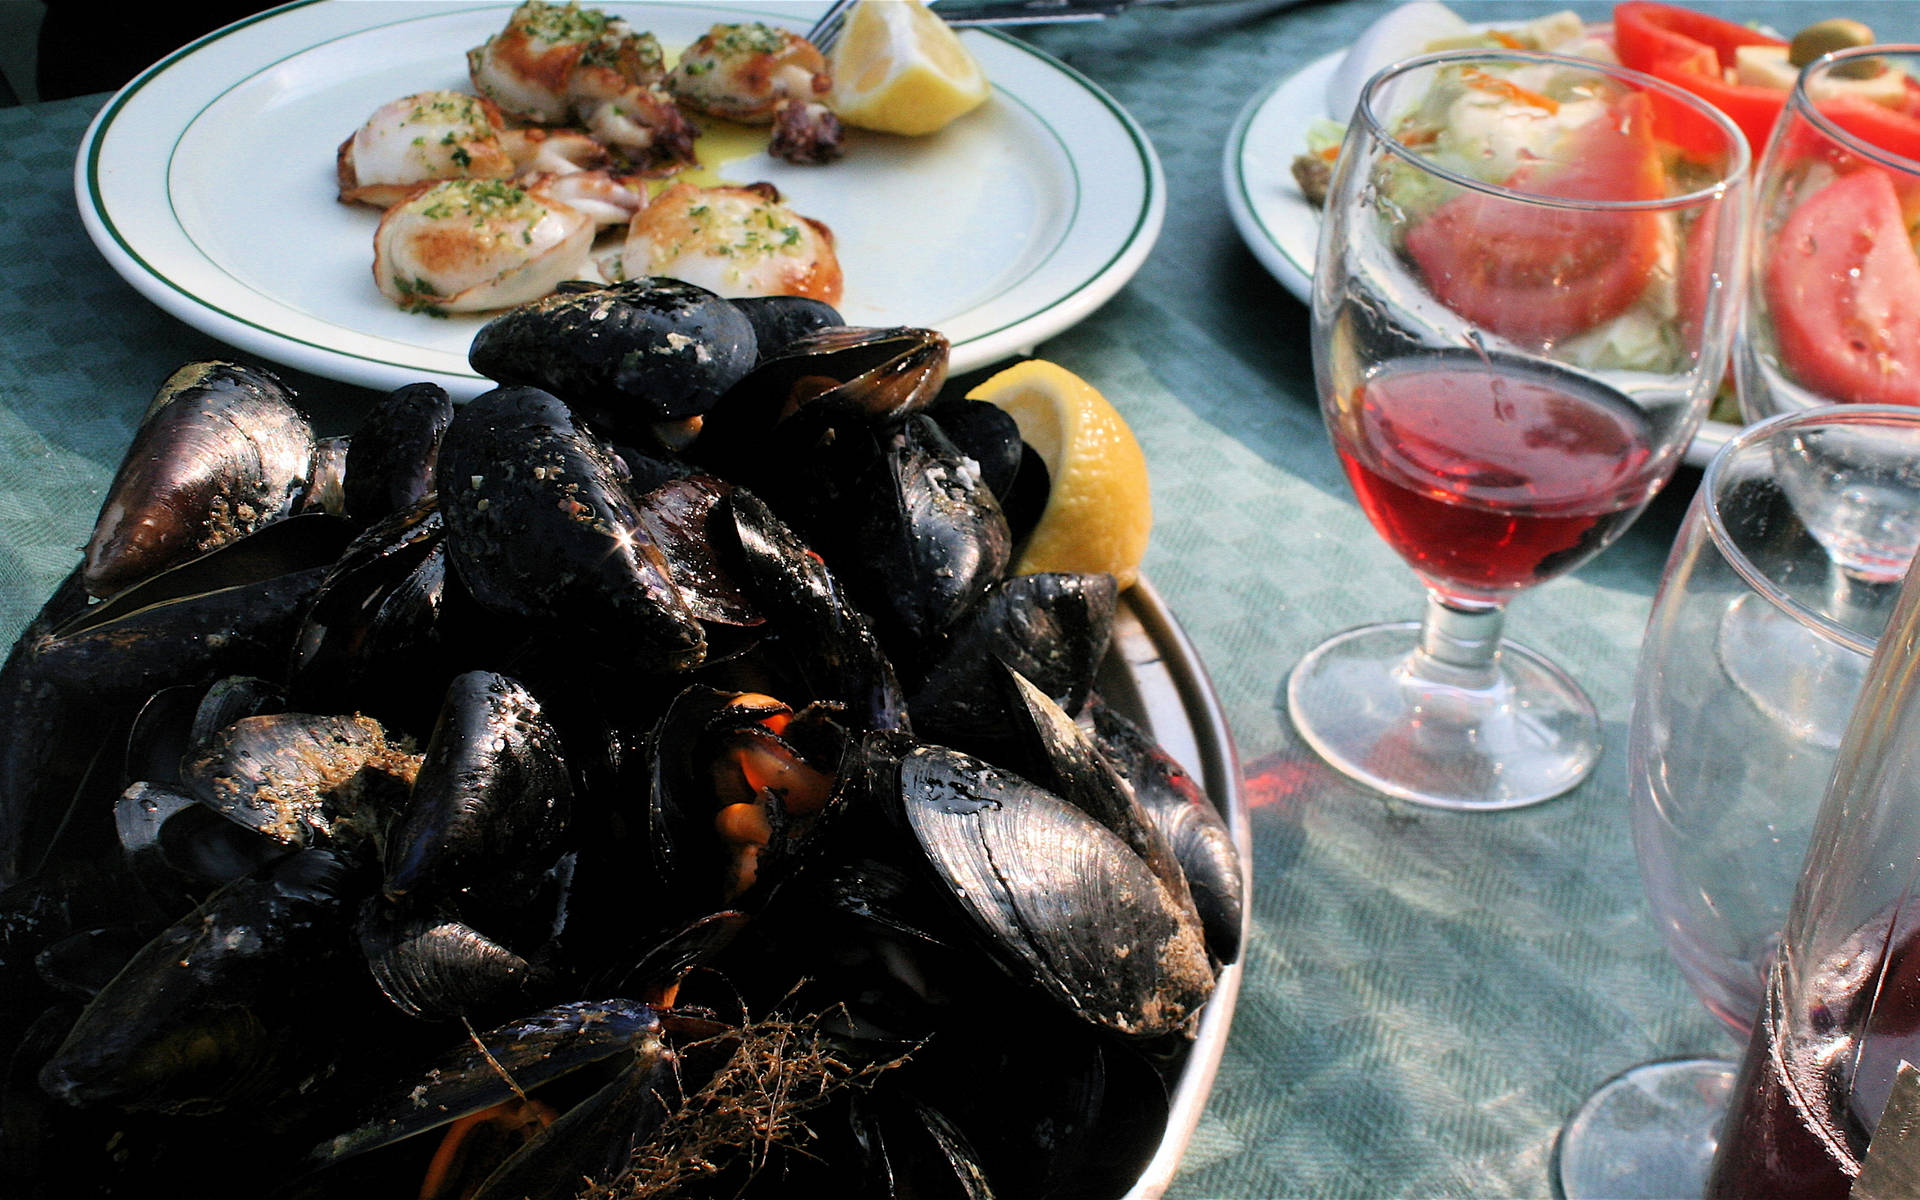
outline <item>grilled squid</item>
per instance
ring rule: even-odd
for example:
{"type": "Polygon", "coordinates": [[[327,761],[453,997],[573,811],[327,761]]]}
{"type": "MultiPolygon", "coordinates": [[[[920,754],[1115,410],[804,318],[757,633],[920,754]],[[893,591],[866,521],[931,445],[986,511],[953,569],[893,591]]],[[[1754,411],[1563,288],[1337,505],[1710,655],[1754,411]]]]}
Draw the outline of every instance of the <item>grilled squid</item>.
{"type": "Polygon", "coordinates": [[[689,282],[727,298],[796,294],[838,305],[843,281],[831,231],[819,221],[800,215],[784,204],[773,185],[700,187],[678,182],[662,191],[631,219],[618,270],[626,279],[660,274],[689,282]]]}
{"type": "Polygon", "coordinates": [[[449,180],[424,187],[387,210],[375,231],[373,273],[380,291],[404,309],[445,313],[484,311],[526,302],[548,294],[563,280],[591,273],[591,249],[597,226],[594,218],[536,189],[498,180],[449,180]]]}
{"type": "Polygon", "coordinates": [[[813,44],[797,33],[758,23],[740,24],[716,24],[684,52],[666,80],[666,86],[683,106],[701,113],[743,123],[766,124],[772,121],[776,108],[782,100],[821,101],[833,84],[827,61],[813,44]]]}
{"type": "Polygon", "coordinates": [[[569,2],[563,5],[527,0],[512,12],[505,29],[467,52],[469,76],[476,90],[517,121],[540,125],[576,123],[635,166],[663,174],[693,163],[693,130],[662,85],[666,77],[664,55],[654,34],[636,32],[622,19],[569,2]]]}
{"type": "Polygon", "coordinates": [[[338,149],[335,162],[341,201],[386,207],[397,202],[423,182],[455,178],[500,179],[512,177],[519,170],[501,138],[503,121],[498,107],[484,98],[448,90],[434,90],[401,97],[380,107],[338,149]]]}

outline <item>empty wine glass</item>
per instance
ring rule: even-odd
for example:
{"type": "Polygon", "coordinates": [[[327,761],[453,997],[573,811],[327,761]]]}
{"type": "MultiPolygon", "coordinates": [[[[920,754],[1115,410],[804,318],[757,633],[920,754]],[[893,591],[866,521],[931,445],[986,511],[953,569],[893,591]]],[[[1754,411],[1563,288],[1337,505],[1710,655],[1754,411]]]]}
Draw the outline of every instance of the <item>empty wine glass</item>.
{"type": "MultiPolygon", "coordinates": [[[[1649,904],[1672,955],[1701,1001],[1744,1043],[1764,997],[1767,975],[1839,746],[1917,539],[1912,521],[1920,511],[1920,408],[1850,404],[1785,414],[1743,429],[1719,451],[1702,475],[1662,575],[1640,652],[1627,750],[1634,843],[1649,904]]],[[[1701,1195],[1737,1064],[1729,1058],[1691,1058],[1640,1064],[1599,1088],[1567,1122],[1556,1150],[1556,1183],[1567,1200],[1686,1197],[1701,1195]]]]}
{"type": "Polygon", "coordinates": [[[1832,780],[1819,809],[1808,852],[1770,975],[1768,992],[1740,1069],[1721,1142],[1704,1194],[1712,1200],[1783,1196],[1803,1200],[1846,1200],[1851,1196],[1912,1195],[1913,1140],[1907,1127],[1883,1145],[1876,1132],[1886,1111],[1912,1112],[1912,1062],[1920,1062],[1920,802],[1920,570],[1904,581],[1840,749],[1832,780]],[[1858,1189],[1871,1173],[1879,1182],[1858,1189]]]}
{"type": "Polygon", "coordinates": [[[1920,107],[1914,81],[1920,78],[1920,45],[1886,45],[1836,52],[1807,65],[1797,77],[1756,172],[1748,270],[1748,295],[1736,363],[1741,409],[1748,420],[1827,403],[1920,403],[1920,261],[1908,233],[1908,217],[1920,192],[1920,107]]]}
{"type": "Polygon", "coordinates": [[[1500,639],[1505,605],[1514,594],[1577,567],[1618,537],[1674,472],[1725,370],[1748,161],[1744,137],[1724,116],[1685,92],[1619,67],[1540,53],[1466,51],[1414,58],[1380,72],[1364,89],[1330,183],[1313,291],[1313,351],[1324,420],[1363,511],[1429,591],[1424,619],[1348,630],[1306,655],[1287,680],[1288,713],[1300,735],[1337,769],[1377,791],[1454,810],[1513,808],[1561,794],[1589,774],[1600,748],[1597,714],[1578,684],[1540,654],[1500,639]]]}

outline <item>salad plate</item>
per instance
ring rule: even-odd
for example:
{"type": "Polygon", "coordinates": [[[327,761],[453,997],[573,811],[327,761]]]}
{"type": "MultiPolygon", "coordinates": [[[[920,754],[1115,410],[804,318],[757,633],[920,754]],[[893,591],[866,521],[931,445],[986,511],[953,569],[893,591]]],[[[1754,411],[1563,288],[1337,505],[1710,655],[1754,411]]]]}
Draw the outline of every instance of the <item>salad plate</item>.
{"type": "MultiPolygon", "coordinates": [[[[1309,129],[1319,120],[1345,120],[1348,114],[1332,117],[1326,105],[1328,86],[1349,53],[1345,47],[1322,56],[1260,90],[1243,107],[1228,132],[1223,157],[1223,186],[1235,228],[1252,254],[1301,303],[1311,305],[1312,280],[1320,226],[1319,210],[1305,198],[1292,174],[1292,161],[1306,148],[1309,129]]],[[[1685,461],[1702,467],[1737,429],[1725,422],[1705,421],[1686,451],[1685,461]]]]}
{"type": "MultiPolygon", "coordinates": [[[[86,131],[75,164],[75,192],[87,234],[114,269],[148,300],[202,332],[282,365],[377,390],[431,380],[463,399],[488,386],[466,363],[467,347],[485,314],[434,317],[400,310],[375,289],[371,269],[376,210],[336,200],[335,148],[385,102],[434,87],[468,90],[464,53],[505,26],[511,2],[425,4],[412,0],[300,0],[226,27],[156,63],[113,97],[86,131]]],[[[934,135],[916,139],[849,130],[845,158],[824,166],[793,166],[758,151],[713,167],[728,183],[770,182],[795,209],[832,229],[847,282],[841,312],[851,324],[938,328],[951,337],[956,374],[1023,352],[1088,315],[1131,278],[1159,236],[1166,190],[1159,161],[1142,129],[1108,94],[1072,69],[1013,38],[969,28],[960,34],[994,86],[989,103],[934,135]]],[[[720,22],[762,21],[805,28],[823,5],[821,3],[608,3],[595,6],[657,35],[670,54],[720,22]]]]}

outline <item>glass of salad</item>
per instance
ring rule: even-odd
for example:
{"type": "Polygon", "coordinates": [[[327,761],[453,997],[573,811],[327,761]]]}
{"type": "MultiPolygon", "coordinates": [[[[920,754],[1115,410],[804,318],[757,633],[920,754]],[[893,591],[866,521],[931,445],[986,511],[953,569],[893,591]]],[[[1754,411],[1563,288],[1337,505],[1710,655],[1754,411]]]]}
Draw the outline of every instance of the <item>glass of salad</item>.
{"type": "Polygon", "coordinates": [[[1597,714],[1580,686],[1544,656],[1500,638],[1506,604],[1516,593],[1577,568],[1621,534],[1671,476],[1725,373],[1750,160],[1743,135],[1726,117],[1688,93],[1636,72],[1588,60],[1527,52],[1459,51],[1409,59],[1377,74],[1364,90],[1335,164],[1314,277],[1312,341],[1324,422],[1363,511],[1428,590],[1423,619],[1349,629],[1307,654],[1287,679],[1288,714],[1300,735],[1337,769],[1376,790],[1417,803],[1462,810],[1518,808],[1566,792],[1588,775],[1601,749],[1597,714]]]}
{"type": "Polygon", "coordinates": [[[1799,71],[1756,172],[1747,305],[1735,367],[1741,407],[1747,420],[1833,402],[1920,404],[1920,255],[1916,252],[1915,227],[1920,223],[1920,45],[1870,45],[1824,55],[1799,71]]]}

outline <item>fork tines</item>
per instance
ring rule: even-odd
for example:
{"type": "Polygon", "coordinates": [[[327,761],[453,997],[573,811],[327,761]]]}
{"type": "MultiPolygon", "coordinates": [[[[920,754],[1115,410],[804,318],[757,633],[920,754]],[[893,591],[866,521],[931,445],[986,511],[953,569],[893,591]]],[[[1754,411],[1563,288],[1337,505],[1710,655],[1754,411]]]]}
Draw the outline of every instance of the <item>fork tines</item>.
{"type": "Polygon", "coordinates": [[[829,52],[843,31],[847,17],[857,0],[835,0],[807,33],[807,39],[823,53],[829,52]]]}

